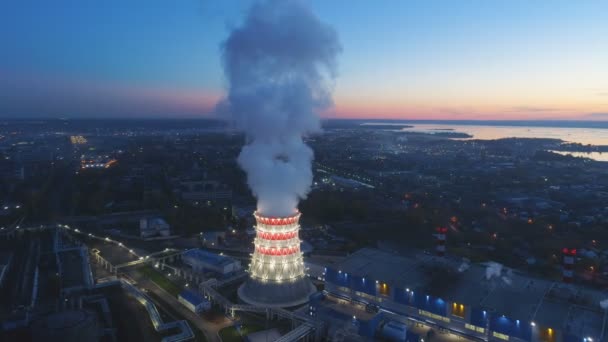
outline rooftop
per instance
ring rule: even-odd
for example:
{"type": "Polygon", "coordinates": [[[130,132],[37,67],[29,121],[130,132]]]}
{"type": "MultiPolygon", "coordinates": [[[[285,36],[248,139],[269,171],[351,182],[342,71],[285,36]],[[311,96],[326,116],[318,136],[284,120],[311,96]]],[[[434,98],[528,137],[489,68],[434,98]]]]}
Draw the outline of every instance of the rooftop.
{"type": "Polygon", "coordinates": [[[332,266],[340,272],[345,272],[349,275],[355,275],[371,280],[377,280],[397,286],[404,287],[415,288],[424,286],[427,282],[420,266],[415,259],[408,259],[399,257],[395,254],[393,254],[376,249],[365,248],[356,252],[349,257],[332,266]]]}
{"type": "Polygon", "coordinates": [[[217,254],[200,249],[192,249],[183,253],[183,256],[195,258],[201,261],[219,266],[227,265],[232,263],[235,261],[229,257],[217,254]]]}
{"type": "Polygon", "coordinates": [[[206,301],[206,299],[200,294],[196,292],[189,290],[184,290],[178,295],[183,298],[190,303],[194,305],[197,305],[206,301]]]}
{"type": "Polygon", "coordinates": [[[515,270],[503,271],[500,276],[487,279],[486,274],[487,264],[472,264],[463,270],[461,266],[462,262],[445,258],[440,258],[422,253],[416,253],[406,256],[371,248],[365,248],[354,253],[341,262],[330,266],[340,272],[345,272],[350,276],[362,276],[367,280],[385,283],[392,287],[407,288],[436,296],[443,299],[502,314],[513,320],[533,322],[542,326],[559,328],[580,336],[597,336],[601,335],[602,323],[606,312],[601,309],[599,302],[608,296],[599,291],[583,287],[537,278],[515,270]]]}

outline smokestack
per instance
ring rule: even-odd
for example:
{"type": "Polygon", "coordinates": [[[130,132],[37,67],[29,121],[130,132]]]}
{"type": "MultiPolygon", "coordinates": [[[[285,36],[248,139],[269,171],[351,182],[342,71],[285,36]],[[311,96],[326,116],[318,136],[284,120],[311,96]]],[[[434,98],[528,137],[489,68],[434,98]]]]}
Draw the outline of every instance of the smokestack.
{"type": "Polygon", "coordinates": [[[572,283],[573,279],[573,275],[574,259],[577,253],[576,249],[563,248],[562,252],[563,256],[563,274],[562,278],[564,283],[572,283]]]}
{"type": "Polygon", "coordinates": [[[441,257],[445,256],[446,246],[447,228],[445,227],[440,227],[438,228],[437,229],[437,233],[435,234],[436,240],[436,252],[437,256],[441,256],[441,257]]]}
{"type": "Polygon", "coordinates": [[[300,200],[305,198],[310,190],[313,176],[311,165],[314,152],[302,141],[305,136],[320,130],[319,112],[331,105],[331,85],[335,76],[336,56],[341,50],[335,30],[320,21],[301,0],[269,0],[256,3],[250,8],[242,25],[234,29],[222,46],[224,71],[228,82],[228,94],[217,106],[218,111],[229,115],[246,135],[247,141],[238,158],[238,164],[246,172],[248,185],[257,199],[255,248],[249,270],[250,278],[239,290],[239,298],[251,304],[270,307],[286,307],[304,304],[315,290],[310,280],[306,278],[298,233],[300,215],[297,208],[300,200]]]}

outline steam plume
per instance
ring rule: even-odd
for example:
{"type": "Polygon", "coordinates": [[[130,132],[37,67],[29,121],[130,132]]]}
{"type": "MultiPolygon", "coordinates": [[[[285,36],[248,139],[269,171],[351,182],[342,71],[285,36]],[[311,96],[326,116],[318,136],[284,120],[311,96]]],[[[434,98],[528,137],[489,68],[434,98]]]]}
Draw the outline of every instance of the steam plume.
{"type": "Polygon", "coordinates": [[[341,50],[335,31],[319,20],[304,3],[294,0],[269,0],[256,3],[250,8],[242,25],[234,29],[222,46],[224,71],[228,82],[228,96],[218,104],[218,111],[230,114],[239,128],[245,131],[248,140],[238,158],[238,163],[246,172],[249,186],[258,200],[258,211],[268,216],[286,216],[294,213],[300,199],[307,197],[312,181],[311,164],[314,152],[303,142],[303,137],[320,129],[317,112],[331,105],[331,84],[335,76],[336,56],[341,50]]]}
{"type": "Polygon", "coordinates": [[[486,271],[486,279],[489,280],[494,277],[500,277],[502,272],[502,265],[498,263],[494,262],[490,262],[487,264],[486,271]]]}
{"type": "Polygon", "coordinates": [[[494,262],[490,262],[486,264],[486,279],[489,280],[496,277],[502,279],[504,283],[508,285],[512,285],[512,279],[513,273],[511,269],[505,269],[502,264],[494,262]]]}

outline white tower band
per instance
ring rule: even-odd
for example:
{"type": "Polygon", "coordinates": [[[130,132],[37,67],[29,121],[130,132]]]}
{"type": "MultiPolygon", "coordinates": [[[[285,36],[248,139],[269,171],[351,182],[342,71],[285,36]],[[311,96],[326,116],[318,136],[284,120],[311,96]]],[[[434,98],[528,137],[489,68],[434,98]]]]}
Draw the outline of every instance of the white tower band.
{"type": "Polygon", "coordinates": [[[299,226],[300,212],[288,217],[265,217],[255,211],[254,216],[256,220],[256,237],[254,241],[254,251],[249,269],[250,278],[239,290],[239,295],[242,300],[251,304],[266,306],[277,306],[284,307],[300,305],[308,301],[308,296],[316,290],[311,282],[306,278],[302,252],[300,251],[299,226]]]}

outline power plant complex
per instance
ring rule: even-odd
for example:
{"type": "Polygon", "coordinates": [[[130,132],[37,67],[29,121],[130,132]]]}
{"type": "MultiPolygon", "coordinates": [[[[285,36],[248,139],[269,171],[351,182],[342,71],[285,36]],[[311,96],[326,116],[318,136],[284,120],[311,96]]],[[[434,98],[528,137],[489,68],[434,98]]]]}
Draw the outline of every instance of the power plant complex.
{"type": "Polygon", "coordinates": [[[254,216],[256,220],[256,236],[254,240],[254,251],[249,269],[249,278],[238,290],[239,298],[250,304],[267,307],[292,307],[306,303],[310,295],[316,291],[314,286],[305,274],[303,258],[300,248],[301,241],[299,237],[299,224],[300,212],[288,217],[267,217],[255,211],[254,216]]]}

